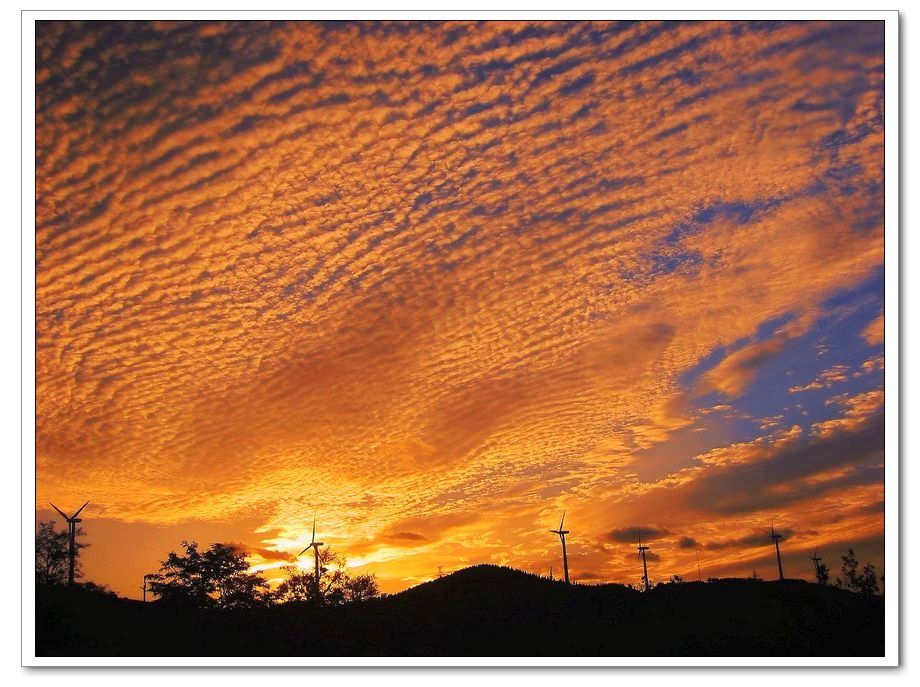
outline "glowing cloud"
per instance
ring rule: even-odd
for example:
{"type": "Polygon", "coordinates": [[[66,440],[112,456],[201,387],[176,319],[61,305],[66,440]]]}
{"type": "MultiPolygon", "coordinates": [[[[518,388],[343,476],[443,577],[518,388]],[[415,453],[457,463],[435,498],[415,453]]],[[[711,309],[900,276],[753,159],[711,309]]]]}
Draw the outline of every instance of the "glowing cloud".
{"type": "MultiPolygon", "coordinates": [[[[609,534],[634,525],[661,528],[655,553],[678,573],[695,567],[693,542],[705,543],[710,569],[748,570],[734,545],[778,509],[791,529],[813,529],[821,542],[840,542],[846,525],[878,543],[883,524],[879,513],[857,510],[881,498],[881,365],[834,386],[850,403],[828,405],[825,387],[791,398],[787,391],[837,364],[857,370],[883,340],[877,280],[883,261],[883,39],[881,23],[707,22],[666,22],[226,22],[38,22],[36,58],[36,214],[37,505],[93,497],[87,516],[122,534],[221,527],[265,565],[296,555],[314,509],[326,541],[379,575],[389,590],[432,576],[437,567],[492,561],[545,571],[559,553],[545,531],[567,507],[572,528],[572,569],[601,580],[626,575],[628,543],[609,534]],[[815,513],[814,500],[847,504],[836,523],[815,513]],[[852,289],[860,290],[847,317],[825,318],[852,289]],[[730,398],[734,414],[704,411],[730,398]],[[818,333],[827,355],[813,365],[818,333]],[[654,458],[656,476],[639,477],[654,458]]],[[[138,561],[87,570],[124,593],[168,551],[159,539],[138,561]]],[[[102,539],[90,550],[104,560],[102,539]]]]}

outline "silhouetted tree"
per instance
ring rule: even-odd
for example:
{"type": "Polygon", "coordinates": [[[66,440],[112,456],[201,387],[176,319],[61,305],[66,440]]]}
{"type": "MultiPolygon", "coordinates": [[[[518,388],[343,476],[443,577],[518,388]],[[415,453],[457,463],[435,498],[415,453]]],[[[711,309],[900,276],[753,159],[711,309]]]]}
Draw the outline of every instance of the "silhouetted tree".
{"type": "Polygon", "coordinates": [[[817,563],[815,570],[815,574],[817,583],[823,585],[827,585],[829,580],[829,570],[827,566],[823,563],[817,563]]]}
{"type": "MultiPolygon", "coordinates": [[[[59,532],[55,530],[55,520],[43,521],[39,523],[35,544],[36,582],[40,584],[62,585],[67,583],[69,552],[69,537],[66,531],[59,532]]],[[[79,579],[82,575],[82,570],[80,566],[79,551],[89,545],[78,541],[76,545],[77,553],[75,572],[75,578],[79,579]]],[[[76,533],[77,537],[84,536],[85,532],[82,528],[78,528],[76,533]]]]}
{"type": "Polygon", "coordinates": [[[367,601],[380,595],[379,587],[377,583],[376,576],[372,574],[362,574],[357,576],[349,578],[346,584],[346,602],[350,603],[367,601]]]}
{"type": "Polygon", "coordinates": [[[684,582],[684,578],[682,576],[678,575],[672,575],[670,579],[669,580],[669,584],[680,584],[684,582]]]}
{"type": "Polygon", "coordinates": [[[853,549],[849,549],[848,553],[840,558],[843,562],[841,570],[841,578],[836,579],[836,586],[868,597],[879,593],[878,577],[873,564],[869,563],[862,568],[862,572],[859,572],[859,565],[853,549]]]}
{"type": "Polygon", "coordinates": [[[272,596],[268,583],[260,573],[248,573],[249,565],[243,552],[232,546],[221,544],[213,544],[203,552],[199,550],[197,542],[183,541],[184,555],[172,551],[162,564],[159,573],[150,576],[149,590],[162,602],[174,605],[190,605],[200,607],[215,606],[224,608],[237,607],[251,607],[270,603],[272,596]]]}
{"type": "Polygon", "coordinates": [[[314,567],[304,568],[292,565],[281,568],[286,576],[277,589],[278,599],[283,602],[294,601],[319,601],[325,605],[340,605],[367,600],[380,595],[375,575],[365,574],[353,577],[346,572],[346,559],[328,547],[320,551],[320,599],[314,599],[314,567]]]}
{"type": "Polygon", "coordinates": [[[285,575],[285,579],[280,584],[277,589],[278,599],[283,602],[296,601],[310,601],[313,597],[313,581],[314,575],[313,571],[308,571],[295,565],[288,565],[280,568],[285,575]]]}

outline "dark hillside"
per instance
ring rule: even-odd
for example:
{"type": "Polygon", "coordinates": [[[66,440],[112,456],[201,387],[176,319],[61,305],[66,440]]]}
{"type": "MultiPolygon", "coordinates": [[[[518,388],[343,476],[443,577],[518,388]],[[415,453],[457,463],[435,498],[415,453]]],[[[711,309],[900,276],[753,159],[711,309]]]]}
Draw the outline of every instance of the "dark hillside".
{"type": "Polygon", "coordinates": [[[882,600],[866,600],[851,593],[794,580],[782,582],[734,580],[659,586],[646,595],[620,585],[568,586],[511,569],[479,565],[392,596],[349,607],[321,609],[295,604],[245,611],[181,610],[99,595],[86,590],[40,589],[37,601],[37,648],[39,655],[194,656],[198,655],[275,656],[345,655],[382,656],[872,656],[884,655],[882,600]]]}

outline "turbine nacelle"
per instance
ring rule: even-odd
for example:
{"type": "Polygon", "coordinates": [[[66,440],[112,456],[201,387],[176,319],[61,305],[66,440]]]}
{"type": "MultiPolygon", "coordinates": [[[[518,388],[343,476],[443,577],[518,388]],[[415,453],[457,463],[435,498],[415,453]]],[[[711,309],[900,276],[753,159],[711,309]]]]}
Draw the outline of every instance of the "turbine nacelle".
{"type": "Polygon", "coordinates": [[[313,542],[300,552],[297,556],[301,556],[311,548],[317,549],[322,546],[324,546],[324,542],[313,542]]]}
{"type": "Polygon", "coordinates": [[[310,549],[311,547],[315,549],[315,554],[319,555],[318,554],[318,548],[324,545],[324,542],[319,542],[315,541],[316,523],[316,516],[314,515],[313,527],[312,532],[311,539],[311,543],[301,551],[298,555],[299,556],[303,555],[306,551],[310,549]]]}

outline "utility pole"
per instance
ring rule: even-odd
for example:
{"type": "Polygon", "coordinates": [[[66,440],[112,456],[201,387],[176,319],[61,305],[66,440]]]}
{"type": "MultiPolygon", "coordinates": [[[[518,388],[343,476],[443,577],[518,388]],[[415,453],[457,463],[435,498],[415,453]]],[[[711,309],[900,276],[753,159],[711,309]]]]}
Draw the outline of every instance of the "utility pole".
{"type": "Polygon", "coordinates": [[[696,557],[698,570],[698,581],[702,582],[701,573],[699,555],[698,548],[695,553],[696,553],[696,557]]]}

